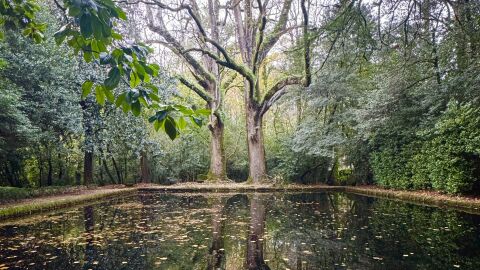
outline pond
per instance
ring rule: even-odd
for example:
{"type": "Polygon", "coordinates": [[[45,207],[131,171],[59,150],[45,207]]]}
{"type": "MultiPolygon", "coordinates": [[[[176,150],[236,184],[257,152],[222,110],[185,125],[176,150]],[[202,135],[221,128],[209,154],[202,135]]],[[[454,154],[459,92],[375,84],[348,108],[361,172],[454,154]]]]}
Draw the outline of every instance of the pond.
{"type": "Polygon", "coordinates": [[[0,224],[0,269],[279,269],[480,269],[480,216],[453,211],[414,205],[387,200],[342,193],[250,193],[240,194],[192,193],[170,193],[142,192],[138,194],[27,219],[0,224]]]}

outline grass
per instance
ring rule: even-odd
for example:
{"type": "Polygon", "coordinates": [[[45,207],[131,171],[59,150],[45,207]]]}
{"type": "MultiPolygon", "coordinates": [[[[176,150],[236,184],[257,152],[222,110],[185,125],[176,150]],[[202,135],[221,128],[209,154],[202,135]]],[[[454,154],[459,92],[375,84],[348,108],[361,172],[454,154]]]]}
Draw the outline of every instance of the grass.
{"type": "Polygon", "coordinates": [[[449,195],[431,191],[416,191],[394,190],[371,186],[352,187],[346,186],[344,189],[345,192],[374,197],[384,198],[418,204],[443,208],[451,208],[474,214],[480,214],[480,198],[476,197],[460,196],[449,195]]]}
{"type": "Polygon", "coordinates": [[[49,196],[69,193],[73,193],[81,191],[88,188],[84,186],[50,186],[52,187],[32,188],[28,188],[6,187],[0,187],[0,202],[16,201],[24,199],[28,199],[32,198],[49,196]]]}
{"type": "Polygon", "coordinates": [[[120,189],[106,189],[94,190],[84,193],[86,194],[66,195],[28,200],[17,204],[8,205],[4,208],[0,208],[0,218],[4,219],[29,215],[52,210],[73,206],[83,203],[97,201],[101,199],[132,193],[138,190],[135,188],[124,188],[120,189]]]}

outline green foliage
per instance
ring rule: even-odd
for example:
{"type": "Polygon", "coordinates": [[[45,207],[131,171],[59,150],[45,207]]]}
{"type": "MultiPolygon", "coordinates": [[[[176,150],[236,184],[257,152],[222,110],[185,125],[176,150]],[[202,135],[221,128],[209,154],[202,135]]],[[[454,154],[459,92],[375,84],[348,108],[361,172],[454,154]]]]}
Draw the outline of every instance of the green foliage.
{"type": "Polygon", "coordinates": [[[480,109],[472,104],[461,105],[454,102],[450,102],[447,110],[439,119],[435,126],[431,129],[423,133],[424,143],[418,154],[414,156],[412,164],[415,182],[430,182],[430,186],[434,189],[444,191],[450,193],[463,193],[471,191],[476,183],[479,182],[478,175],[480,156],[480,109]]]}
{"type": "Polygon", "coordinates": [[[373,152],[371,162],[374,173],[375,181],[380,185],[387,187],[405,189],[413,188],[410,181],[412,176],[408,169],[405,168],[410,156],[405,152],[389,148],[387,148],[380,152],[373,152]]]}
{"type": "Polygon", "coordinates": [[[349,184],[350,181],[352,176],[352,169],[346,168],[344,169],[340,169],[336,170],[335,180],[341,185],[345,184],[349,184]]]}
{"type": "Polygon", "coordinates": [[[177,136],[179,134],[180,130],[185,128],[187,121],[184,119],[186,118],[190,119],[193,124],[199,127],[203,126],[202,125],[202,116],[207,116],[210,114],[210,110],[202,109],[194,110],[185,106],[179,105],[170,105],[166,106],[158,106],[158,110],[155,115],[152,116],[148,119],[150,123],[154,123],[154,127],[157,131],[161,128],[166,132],[170,139],[174,140],[177,136]],[[177,124],[177,121],[171,116],[176,114],[175,113],[180,113],[177,124]]]}
{"type": "Polygon", "coordinates": [[[46,29],[46,24],[39,23],[36,19],[36,14],[40,9],[35,0],[16,1],[4,0],[0,0],[0,40],[3,39],[5,29],[22,30],[23,35],[32,38],[36,43],[40,43],[45,38],[43,33],[46,29]]]}
{"type": "Polygon", "coordinates": [[[480,109],[470,104],[461,105],[455,102],[450,102],[446,111],[438,120],[433,127],[420,132],[419,136],[410,144],[402,145],[398,148],[387,145],[381,150],[372,154],[372,165],[376,180],[381,186],[406,189],[410,188],[419,189],[429,188],[453,194],[471,192],[479,181],[478,174],[480,155],[480,109]]]}
{"type": "MultiPolygon", "coordinates": [[[[123,37],[115,31],[114,26],[118,20],[127,20],[127,16],[117,4],[110,0],[96,0],[86,1],[64,0],[62,10],[70,19],[53,35],[57,44],[62,44],[67,39],[66,43],[77,54],[81,52],[86,63],[94,62],[107,70],[107,76],[103,81],[93,80],[86,80],[82,86],[82,98],[86,97],[95,89],[95,97],[98,103],[103,106],[107,100],[122,108],[124,112],[131,111],[135,116],[139,116],[143,107],[150,108],[160,102],[158,88],[151,82],[152,78],[158,76],[160,67],[156,64],[147,64],[147,56],[152,50],[143,44],[121,45],[117,41],[122,41],[123,37]],[[116,98],[112,90],[118,87],[123,80],[130,88],[119,94],[116,98]]],[[[38,43],[44,40],[44,33],[48,24],[38,24],[36,15],[42,9],[34,0],[22,1],[13,1],[1,0],[0,5],[0,21],[9,29],[22,28],[24,36],[30,36],[38,43]]],[[[172,117],[167,117],[164,129],[172,140],[177,137],[177,121],[172,117]]],[[[195,123],[202,123],[196,117],[195,123]]]]}

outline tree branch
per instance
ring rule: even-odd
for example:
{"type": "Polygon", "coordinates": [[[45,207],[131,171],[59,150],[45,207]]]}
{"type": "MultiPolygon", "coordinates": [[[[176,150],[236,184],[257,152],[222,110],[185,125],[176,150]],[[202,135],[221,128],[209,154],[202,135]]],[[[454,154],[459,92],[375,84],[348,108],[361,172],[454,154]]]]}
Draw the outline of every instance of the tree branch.
{"type": "Polygon", "coordinates": [[[258,54],[257,61],[253,63],[254,66],[259,64],[263,62],[266,57],[268,53],[278,41],[283,34],[287,24],[289,14],[292,4],[293,0],[285,0],[283,4],[282,10],[279,19],[277,23],[274,27],[273,32],[268,35],[265,40],[261,45],[258,54]]]}
{"type": "Polygon", "coordinates": [[[197,73],[201,76],[206,80],[210,82],[214,82],[216,81],[215,77],[202,66],[196,59],[192,57],[184,47],[166,30],[164,25],[163,20],[160,15],[160,27],[153,24],[153,17],[151,13],[149,15],[148,26],[151,31],[158,34],[164,38],[167,44],[170,44],[168,48],[178,55],[180,55],[195,71],[197,73]]]}
{"type": "MultiPolygon", "coordinates": [[[[259,14],[258,30],[256,36],[256,47],[254,51],[253,64],[257,63],[259,56],[259,52],[264,40],[264,34],[267,21],[267,20],[264,8],[262,5],[261,0],[257,0],[259,8],[260,16],[259,14]]],[[[254,74],[258,73],[257,72],[257,69],[253,70],[254,74]]]]}
{"type": "Polygon", "coordinates": [[[183,76],[177,75],[176,78],[184,85],[193,91],[198,95],[204,100],[207,102],[211,102],[212,101],[212,97],[207,93],[195,84],[189,81],[185,78],[183,76]]]}
{"type": "Polygon", "coordinates": [[[262,103],[260,107],[260,116],[261,116],[266,113],[271,106],[282,96],[286,93],[285,92],[286,86],[293,85],[300,85],[304,84],[304,80],[303,76],[289,76],[279,81],[273,86],[269,89],[269,90],[265,95],[262,103]]]}
{"type": "Polygon", "coordinates": [[[301,8],[303,16],[303,30],[304,52],[304,69],[305,79],[304,86],[308,87],[311,83],[312,79],[311,70],[310,60],[311,62],[310,53],[310,40],[308,32],[309,16],[307,8],[305,4],[306,0],[301,0],[301,8]]]}

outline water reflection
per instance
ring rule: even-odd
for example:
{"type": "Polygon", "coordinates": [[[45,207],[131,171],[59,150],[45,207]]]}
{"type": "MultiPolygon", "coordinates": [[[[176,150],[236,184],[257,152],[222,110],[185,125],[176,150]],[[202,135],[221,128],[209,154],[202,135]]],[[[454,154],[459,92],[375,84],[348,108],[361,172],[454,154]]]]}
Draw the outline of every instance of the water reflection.
{"type": "Polygon", "coordinates": [[[85,255],[86,261],[83,268],[86,269],[93,269],[95,261],[95,256],[94,237],[95,239],[94,231],[95,233],[94,224],[95,226],[94,217],[94,206],[85,206],[83,210],[84,214],[84,218],[85,238],[86,241],[85,246],[85,255]]]}
{"type": "Polygon", "coordinates": [[[0,269],[81,269],[206,269],[210,270],[269,269],[455,269],[480,269],[480,220],[478,216],[347,194],[334,193],[279,194],[175,194],[141,193],[135,196],[117,199],[105,203],[87,206],[20,222],[11,222],[0,226],[0,269]]]}
{"type": "Polygon", "coordinates": [[[264,248],[264,237],[266,208],[263,200],[261,199],[259,194],[255,194],[251,196],[250,207],[250,224],[249,233],[247,241],[246,269],[251,270],[270,270],[270,268],[265,261],[263,256],[264,248]]]}
{"type": "Polygon", "coordinates": [[[224,207],[222,198],[213,198],[210,203],[212,211],[212,242],[209,249],[207,262],[208,261],[207,269],[211,270],[218,269],[224,269],[225,250],[223,240],[223,227],[224,222],[223,215],[223,211],[224,207]]]}

